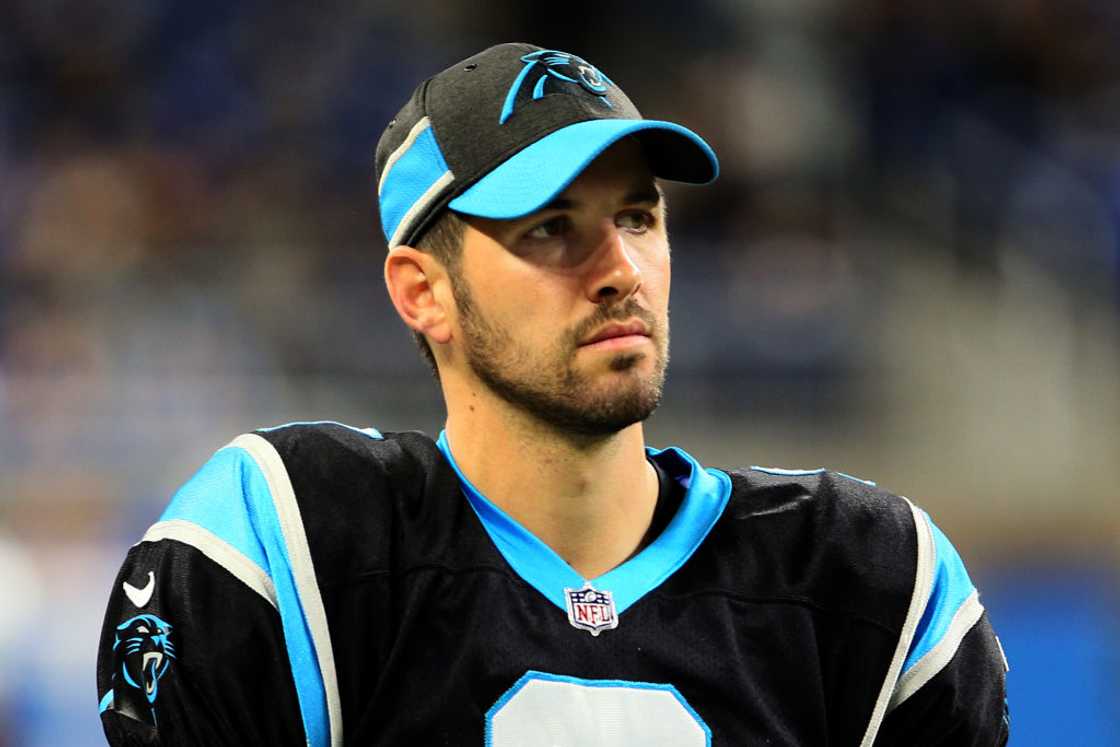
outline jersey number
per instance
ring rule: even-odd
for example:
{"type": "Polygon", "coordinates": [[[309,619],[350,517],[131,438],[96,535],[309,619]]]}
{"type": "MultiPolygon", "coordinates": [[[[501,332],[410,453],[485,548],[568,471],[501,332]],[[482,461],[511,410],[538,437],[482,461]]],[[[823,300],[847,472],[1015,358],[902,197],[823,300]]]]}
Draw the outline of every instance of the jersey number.
{"type": "Polygon", "coordinates": [[[712,732],[676,689],[672,685],[611,680],[589,680],[531,671],[517,681],[486,714],[486,747],[520,747],[524,745],[627,747],[634,745],[663,745],[677,747],[709,747],[712,732]]]}

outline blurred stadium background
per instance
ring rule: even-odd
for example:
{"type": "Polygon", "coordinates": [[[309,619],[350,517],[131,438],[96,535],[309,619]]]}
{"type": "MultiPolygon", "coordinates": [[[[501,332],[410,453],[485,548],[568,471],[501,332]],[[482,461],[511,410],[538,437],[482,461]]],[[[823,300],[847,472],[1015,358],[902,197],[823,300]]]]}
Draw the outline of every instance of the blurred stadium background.
{"type": "Polygon", "coordinates": [[[442,415],[436,389],[384,296],[371,170],[375,139],[416,81],[493,42],[523,40],[575,52],[601,67],[651,115],[682,121],[706,136],[722,156],[723,176],[712,189],[671,189],[675,263],[673,360],[665,405],[649,424],[652,444],[679,443],[712,465],[834,466],[910,496],[930,511],[963,552],[1008,652],[1014,745],[1120,745],[1118,572],[1120,420],[1120,6],[1110,0],[741,0],[531,3],[363,2],[278,3],[145,0],[6,0],[0,13],[0,726],[0,745],[100,745],[93,660],[106,597],[125,549],[155,520],[171,493],[218,447],[245,429],[300,419],[334,419],[386,429],[438,430],[442,415]]]}

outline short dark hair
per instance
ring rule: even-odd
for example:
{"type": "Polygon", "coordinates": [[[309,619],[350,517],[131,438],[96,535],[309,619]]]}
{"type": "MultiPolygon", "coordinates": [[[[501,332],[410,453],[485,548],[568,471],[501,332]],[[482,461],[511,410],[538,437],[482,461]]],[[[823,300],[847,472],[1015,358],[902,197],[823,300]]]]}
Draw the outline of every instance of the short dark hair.
{"type": "MultiPolygon", "coordinates": [[[[442,215],[417,239],[415,248],[432,256],[445,266],[453,283],[460,282],[460,268],[464,234],[467,222],[451,209],[445,209],[442,215]]],[[[437,365],[429,343],[421,332],[412,330],[413,337],[423,356],[438,382],[440,377],[437,365]]]]}

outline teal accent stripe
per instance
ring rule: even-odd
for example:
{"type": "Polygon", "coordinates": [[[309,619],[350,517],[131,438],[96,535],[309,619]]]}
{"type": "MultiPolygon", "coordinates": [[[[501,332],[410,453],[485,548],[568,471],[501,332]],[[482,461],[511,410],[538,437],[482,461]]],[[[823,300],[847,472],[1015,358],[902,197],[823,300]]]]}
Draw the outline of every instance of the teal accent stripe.
{"type": "Polygon", "coordinates": [[[409,149],[397,159],[386,176],[382,185],[379,200],[381,223],[387,240],[391,241],[404,218],[417,202],[449,169],[436,140],[433,129],[429,126],[417,136],[409,149]]]}
{"type": "MultiPolygon", "coordinates": [[[[704,540],[725,509],[731,493],[730,477],[718,470],[706,469],[681,449],[670,448],[663,450],[646,449],[650,457],[658,461],[677,461],[688,468],[686,494],[677,513],[660,536],[637,555],[609,572],[590,581],[595,588],[611,592],[619,615],[661,584],[687,561],[704,540]]],[[[437,444],[459,478],[465,495],[493,542],[514,571],[560,609],[566,610],[563,588],[581,588],[585,580],[553,550],[488,499],[466,478],[455,461],[445,432],[441,432],[437,444]]]]}
{"type": "Polygon", "coordinates": [[[314,747],[324,747],[330,743],[328,718],[324,687],[311,635],[291,571],[291,564],[268,483],[255,459],[243,447],[222,448],[174,497],[160,521],[185,520],[202,526],[234,547],[262,569],[273,582],[289,659],[308,743],[314,747]]]}
{"type": "Polygon", "coordinates": [[[920,620],[902,670],[903,675],[944,638],[955,615],[975,589],[962,560],[946,535],[937,527],[926,513],[921,511],[930,527],[934,541],[935,555],[935,565],[933,585],[925,610],[920,620]]]}
{"type": "Polygon", "coordinates": [[[99,714],[103,713],[111,707],[114,701],[114,693],[111,688],[101,699],[99,703],[99,714]]]}
{"type": "MultiPolygon", "coordinates": [[[[563,588],[582,588],[585,580],[554,551],[483,495],[462,472],[452,454],[445,431],[441,431],[437,444],[459,478],[464,493],[483,526],[500,552],[516,573],[560,609],[566,610],[563,588]]],[[[616,599],[616,609],[620,614],[622,610],[618,605],[616,599]]]]}
{"type": "Polygon", "coordinates": [[[685,498],[673,519],[659,537],[636,556],[596,580],[595,584],[612,591],[617,608],[620,613],[661,584],[687,561],[704,540],[722,514],[729,500],[731,489],[730,477],[718,470],[705,468],[683,450],[673,447],[662,450],[647,449],[647,453],[660,463],[677,459],[688,465],[689,473],[685,498]]]}

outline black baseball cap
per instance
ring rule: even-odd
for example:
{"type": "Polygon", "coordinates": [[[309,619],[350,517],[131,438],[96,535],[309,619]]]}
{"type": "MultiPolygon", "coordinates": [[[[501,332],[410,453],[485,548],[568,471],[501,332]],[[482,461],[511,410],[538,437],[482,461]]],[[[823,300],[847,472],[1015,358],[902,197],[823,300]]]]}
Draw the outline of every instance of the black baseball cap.
{"type": "Polygon", "coordinates": [[[414,243],[446,207],[468,215],[499,219],[517,218],[536,211],[558,196],[603,150],[624,137],[636,135],[656,177],[699,185],[713,181],[718,176],[718,160],[707,142],[688,129],[675,123],[644,119],[623,91],[593,65],[574,55],[519,42],[496,45],[454,65],[420,84],[378,141],[375,160],[379,213],[389,248],[414,243]]]}

